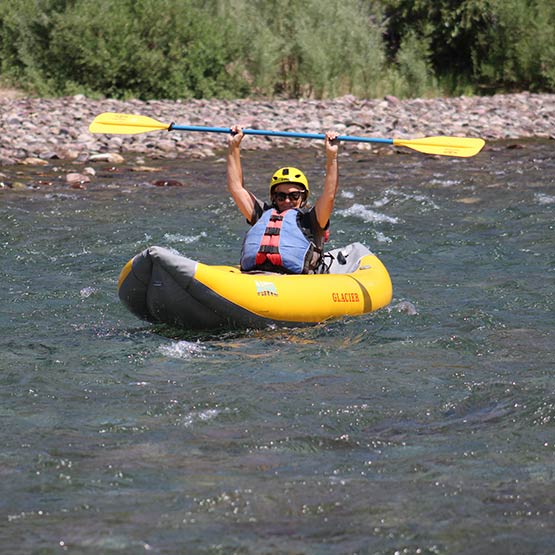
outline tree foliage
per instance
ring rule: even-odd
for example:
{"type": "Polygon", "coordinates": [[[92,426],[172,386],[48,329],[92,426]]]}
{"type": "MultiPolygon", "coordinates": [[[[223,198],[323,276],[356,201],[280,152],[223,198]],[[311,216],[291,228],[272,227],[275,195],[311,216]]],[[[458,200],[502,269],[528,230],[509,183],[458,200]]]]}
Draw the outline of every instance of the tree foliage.
{"type": "Polygon", "coordinates": [[[555,91],[554,73],[555,55],[555,2],[549,0],[383,0],[387,25],[386,38],[390,54],[397,52],[403,38],[412,32],[430,43],[430,60],[435,74],[451,93],[470,84],[477,91],[499,91],[516,89],[555,91]]]}
{"type": "Polygon", "coordinates": [[[402,97],[468,93],[490,93],[509,90],[555,91],[555,2],[549,0],[279,0],[76,0],[15,0],[0,3],[0,80],[47,97],[80,92],[95,96],[152,99],[271,96],[326,98],[348,93],[367,98],[391,93],[402,97]]]}

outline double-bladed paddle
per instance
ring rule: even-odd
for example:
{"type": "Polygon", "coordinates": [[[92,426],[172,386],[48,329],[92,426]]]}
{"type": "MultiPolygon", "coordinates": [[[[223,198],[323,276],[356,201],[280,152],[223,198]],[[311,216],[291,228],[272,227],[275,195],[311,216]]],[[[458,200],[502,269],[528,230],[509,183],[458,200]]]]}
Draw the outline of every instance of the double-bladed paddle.
{"type": "MultiPolygon", "coordinates": [[[[363,137],[340,135],[336,140],[343,141],[390,144],[390,145],[408,147],[421,153],[460,157],[471,157],[479,153],[485,143],[484,139],[474,138],[439,136],[413,139],[398,139],[363,137]]],[[[146,116],[107,112],[99,115],[95,118],[89,127],[90,132],[95,133],[118,134],[138,134],[157,130],[223,133],[230,133],[230,128],[181,125],[163,123],[146,116]]],[[[244,135],[256,135],[310,139],[324,139],[325,135],[321,134],[262,130],[258,129],[243,129],[244,135]]]]}

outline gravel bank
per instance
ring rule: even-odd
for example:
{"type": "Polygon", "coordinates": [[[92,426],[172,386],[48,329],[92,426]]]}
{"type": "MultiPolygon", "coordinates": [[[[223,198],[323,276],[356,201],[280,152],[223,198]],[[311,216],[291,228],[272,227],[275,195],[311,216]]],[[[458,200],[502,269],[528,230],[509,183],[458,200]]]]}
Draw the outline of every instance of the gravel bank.
{"type": "MultiPolygon", "coordinates": [[[[92,100],[80,95],[54,99],[0,97],[0,131],[3,139],[0,148],[0,166],[22,163],[39,165],[52,160],[71,160],[82,162],[112,154],[114,160],[142,158],[206,157],[225,147],[225,135],[212,133],[156,132],[130,136],[90,135],[88,125],[98,113],[110,111],[147,115],[168,123],[227,127],[236,122],[246,127],[274,130],[319,133],[332,128],[343,134],[382,137],[412,138],[420,136],[445,135],[482,137],[487,140],[514,139],[534,137],[555,138],[555,95],[519,93],[486,97],[471,97],[401,100],[391,97],[374,100],[366,100],[348,96],[326,101],[308,100],[281,100],[261,101],[245,100],[223,101],[219,100],[161,101],[140,101],[92,100]]],[[[250,137],[242,143],[245,149],[263,149],[291,144],[306,146],[315,142],[280,138],[250,137]]],[[[369,148],[368,145],[354,144],[351,148],[369,148]]]]}

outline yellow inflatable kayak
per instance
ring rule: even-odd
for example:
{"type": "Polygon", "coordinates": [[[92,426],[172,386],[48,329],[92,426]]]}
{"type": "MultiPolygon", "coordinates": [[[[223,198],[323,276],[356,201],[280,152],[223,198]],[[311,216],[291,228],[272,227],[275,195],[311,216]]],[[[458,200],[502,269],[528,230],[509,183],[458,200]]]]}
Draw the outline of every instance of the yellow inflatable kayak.
{"type": "Polygon", "coordinates": [[[207,265],[182,256],[162,247],[153,246],[138,254],[127,263],[121,272],[118,285],[118,296],[131,312],[140,318],[151,322],[189,329],[240,328],[259,328],[277,324],[293,326],[315,323],[348,315],[360,315],[388,306],[392,297],[392,285],[388,272],[380,260],[359,242],[329,252],[332,262],[328,273],[309,275],[285,275],[269,273],[243,273],[236,267],[207,265]]]}

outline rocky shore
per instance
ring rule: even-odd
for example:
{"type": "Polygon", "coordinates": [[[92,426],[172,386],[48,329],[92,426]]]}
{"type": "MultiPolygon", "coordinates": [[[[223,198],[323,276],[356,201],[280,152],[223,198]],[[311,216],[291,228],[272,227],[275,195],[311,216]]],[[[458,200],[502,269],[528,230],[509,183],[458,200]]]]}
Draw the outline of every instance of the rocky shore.
{"type": "MultiPolygon", "coordinates": [[[[0,178],[13,165],[48,165],[63,160],[86,164],[96,160],[133,164],[146,160],[182,157],[202,158],[212,156],[225,147],[225,135],[217,133],[168,132],[162,131],[136,135],[91,135],[87,128],[95,116],[103,112],[133,113],[152,117],[165,123],[222,127],[238,123],[246,127],[270,130],[321,133],[331,128],[342,134],[391,138],[411,138],[421,136],[444,135],[481,137],[489,141],[538,137],[555,139],[555,94],[519,93],[486,97],[466,97],[400,100],[394,97],[368,100],[347,96],[331,100],[235,100],[141,101],[93,100],[80,95],[55,99],[0,97],[0,178]]],[[[261,137],[249,137],[243,143],[243,149],[262,149],[293,145],[301,147],[314,146],[315,141],[261,137]]],[[[367,144],[353,143],[348,148],[378,149],[367,144]]]]}

